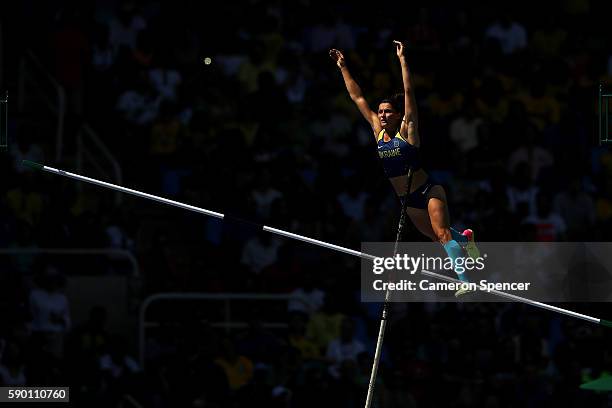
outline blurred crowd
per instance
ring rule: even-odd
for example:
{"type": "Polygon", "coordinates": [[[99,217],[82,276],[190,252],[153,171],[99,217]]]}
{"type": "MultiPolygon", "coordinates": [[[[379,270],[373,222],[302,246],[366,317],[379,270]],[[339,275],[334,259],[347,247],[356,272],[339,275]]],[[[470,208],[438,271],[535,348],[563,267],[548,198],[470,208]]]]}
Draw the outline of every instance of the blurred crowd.
{"type": "MultiPolygon", "coordinates": [[[[105,308],[93,308],[88,322],[71,323],[69,302],[62,290],[67,276],[80,271],[77,262],[59,264],[26,254],[7,257],[1,265],[0,384],[71,385],[73,399],[89,406],[115,406],[127,394],[146,407],[304,406],[357,407],[365,400],[381,305],[359,302],[358,261],[330,251],[260,233],[230,219],[225,222],[125,196],[119,206],[109,192],[26,170],[20,163],[23,158],[67,169],[75,168],[75,131],[86,121],[120,162],[126,186],[356,249],[364,242],[394,241],[400,206],[377,158],[371,131],[349,98],[337,68],[326,51],[340,48],[371,106],[401,88],[401,72],[391,40],[404,40],[415,83],[425,170],[447,190],[452,226],[472,229],[481,241],[608,241],[612,235],[612,154],[597,143],[597,88],[612,77],[612,45],[603,2],[584,0],[506,4],[478,1],[470,5],[442,0],[421,5],[406,1],[376,7],[344,1],[329,5],[309,0],[228,2],[214,5],[196,1],[20,1],[2,22],[7,31],[5,73],[17,77],[19,56],[30,48],[66,91],[68,108],[63,163],[52,163],[54,144],[34,111],[21,112],[10,121],[10,160],[2,161],[5,190],[0,206],[2,248],[109,248],[131,250],[140,262],[145,294],[174,291],[295,294],[298,299],[280,310],[256,306],[242,310],[249,329],[225,332],[212,327],[213,313],[199,307],[158,312],[159,327],[150,335],[143,369],[133,340],[108,332],[105,308]],[[287,329],[265,329],[268,321],[283,321],[287,329]]],[[[590,325],[515,304],[448,304],[394,305],[373,407],[423,407],[606,406],[607,396],[578,390],[579,383],[612,371],[608,333],[590,325]]],[[[123,267],[102,260],[84,273],[103,274],[122,272],[123,267]]],[[[605,315],[598,304],[576,304],[571,308],[605,315]]],[[[426,240],[412,228],[404,240],[426,240]]]]}

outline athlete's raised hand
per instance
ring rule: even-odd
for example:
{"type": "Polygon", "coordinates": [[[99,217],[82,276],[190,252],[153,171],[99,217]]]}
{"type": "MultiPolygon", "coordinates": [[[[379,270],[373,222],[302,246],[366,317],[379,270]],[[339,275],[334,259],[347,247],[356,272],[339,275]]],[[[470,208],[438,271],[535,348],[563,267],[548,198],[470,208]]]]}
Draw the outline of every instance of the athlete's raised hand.
{"type": "Polygon", "coordinates": [[[396,48],[396,53],[398,57],[399,58],[403,58],[401,57],[405,56],[405,48],[404,44],[400,41],[394,40],[393,43],[395,44],[396,48]]]}
{"type": "Polygon", "coordinates": [[[346,64],[345,59],[341,51],[340,51],[336,49],[330,49],[329,54],[330,56],[334,61],[338,67],[338,68],[342,68],[347,65],[346,64]]]}

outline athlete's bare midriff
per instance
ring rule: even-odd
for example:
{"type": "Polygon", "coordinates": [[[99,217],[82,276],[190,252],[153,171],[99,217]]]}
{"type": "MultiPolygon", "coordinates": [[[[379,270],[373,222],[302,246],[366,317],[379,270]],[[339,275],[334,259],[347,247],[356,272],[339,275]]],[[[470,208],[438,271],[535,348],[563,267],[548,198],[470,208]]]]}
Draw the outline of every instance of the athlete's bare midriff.
{"type": "MultiPolygon", "coordinates": [[[[407,180],[407,175],[403,175],[395,177],[389,179],[398,196],[402,196],[406,194],[407,180]]],[[[414,173],[411,185],[411,193],[415,191],[427,181],[429,175],[422,169],[420,169],[414,173]]]]}

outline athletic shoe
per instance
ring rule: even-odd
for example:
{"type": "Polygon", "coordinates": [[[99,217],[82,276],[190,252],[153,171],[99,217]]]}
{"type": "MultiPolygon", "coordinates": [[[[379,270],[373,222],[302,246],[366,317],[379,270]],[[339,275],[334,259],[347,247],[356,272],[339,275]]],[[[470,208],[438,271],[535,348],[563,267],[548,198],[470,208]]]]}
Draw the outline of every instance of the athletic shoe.
{"type": "Polygon", "coordinates": [[[468,288],[461,288],[455,292],[455,297],[459,298],[460,297],[468,293],[475,292],[475,290],[474,289],[470,289],[470,286],[466,287],[468,288]]]}
{"type": "Polygon", "coordinates": [[[466,236],[468,240],[467,244],[465,245],[465,249],[469,257],[470,258],[475,260],[476,258],[480,257],[480,252],[475,243],[474,234],[473,230],[471,229],[467,229],[462,232],[462,235],[466,236]]]}

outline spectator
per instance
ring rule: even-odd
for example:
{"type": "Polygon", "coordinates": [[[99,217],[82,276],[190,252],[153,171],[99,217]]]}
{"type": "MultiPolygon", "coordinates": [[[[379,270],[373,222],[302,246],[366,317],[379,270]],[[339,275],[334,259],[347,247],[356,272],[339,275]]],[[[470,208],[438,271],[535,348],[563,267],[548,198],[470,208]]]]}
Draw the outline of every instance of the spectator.
{"type": "Polygon", "coordinates": [[[295,248],[287,243],[285,243],[279,248],[277,260],[271,265],[264,268],[261,275],[262,289],[269,293],[289,293],[295,289],[296,281],[296,277],[303,275],[303,269],[309,268],[304,264],[303,260],[299,260],[295,253],[295,248]]]}
{"type": "Polygon", "coordinates": [[[123,47],[130,50],[135,49],[138,33],[147,27],[146,21],[142,16],[138,14],[137,7],[135,1],[129,0],[124,0],[121,4],[116,16],[111,20],[109,25],[110,37],[110,42],[117,53],[123,47]]]}
{"type": "Polygon", "coordinates": [[[158,94],[163,99],[175,103],[177,102],[179,86],[182,84],[182,77],[180,72],[176,69],[172,67],[172,60],[169,51],[159,52],[154,56],[154,65],[148,72],[149,81],[158,94]]]}
{"type": "Polygon", "coordinates": [[[280,242],[274,238],[268,233],[262,232],[247,241],[246,245],[243,247],[241,262],[254,274],[260,274],[264,268],[271,265],[277,261],[278,257],[278,253],[280,246],[280,242]]]}
{"type": "Polygon", "coordinates": [[[591,228],[595,221],[595,210],[592,197],[582,189],[580,179],[578,175],[574,174],[569,176],[565,190],[556,194],[554,198],[554,210],[561,215],[567,226],[568,240],[586,240],[590,235],[591,228]]]}
{"type": "Polygon", "coordinates": [[[478,130],[484,121],[476,114],[475,101],[467,100],[459,116],[450,123],[450,140],[454,142],[459,152],[464,155],[468,153],[478,146],[478,130]]]}
{"type": "Polygon", "coordinates": [[[247,384],[253,377],[254,366],[252,361],[246,357],[238,354],[232,341],[227,337],[222,341],[221,348],[221,354],[215,361],[224,371],[231,389],[235,391],[247,384]]]}
{"type": "Polygon", "coordinates": [[[265,51],[262,44],[256,41],[252,46],[248,48],[248,60],[241,63],[238,69],[238,78],[242,85],[246,94],[252,94],[258,90],[258,86],[257,79],[262,72],[274,72],[275,67],[273,63],[265,58],[265,51]]]}
{"type": "Polygon", "coordinates": [[[411,28],[408,34],[409,44],[419,51],[428,51],[437,50],[439,47],[439,34],[434,23],[431,21],[430,10],[426,7],[420,7],[416,13],[417,19],[416,23],[411,28]]]}
{"type": "Polygon", "coordinates": [[[523,102],[531,121],[539,131],[543,131],[551,126],[555,126],[559,124],[561,107],[557,99],[550,95],[546,91],[546,80],[543,75],[535,75],[533,80],[529,88],[529,92],[522,95],[520,100],[523,102]]]}
{"type": "Polygon", "coordinates": [[[55,73],[59,81],[66,91],[67,95],[68,106],[71,112],[78,115],[82,113],[83,107],[83,90],[84,86],[86,61],[88,60],[89,50],[88,38],[82,26],[83,17],[79,8],[66,7],[60,14],[60,25],[53,38],[54,44],[53,48],[56,52],[55,59],[55,73]]]}
{"type": "Polygon", "coordinates": [[[299,109],[305,98],[307,90],[308,80],[308,74],[305,63],[301,60],[300,56],[285,50],[279,57],[279,67],[275,73],[277,83],[282,87],[286,100],[299,109]]]}
{"type": "Polygon", "coordinates": [[[34,265],[38,255],[35,252],[27,254],[27,250],[34,250],[38,248],[37,244],[34,240],[34,232],[30,224],[22,220],[17,220],[13,228],[13,239],[9,247],[10,248],[20,250],[26,250],[26,253],[16,253],[11,256],[11,266],[21,276],[27,276],[31,275],[34,265]]]}
{"type": "Polygon", "coordinates": [[[484,37],[496,40],[499,44],[503,53],[507,55],[520,51],[527,47],[527,32],[524,26],[513,19],[509,10],[500,11],[501,16],[497,18],[495,22],[486,29],[484,37]]]}
{"type": "Polygon", "coordinates": [[[301,312],[310,317],[314,313],[320,310],[324,303],[325,293],[314,285],[316,285],[313,275],[309,271],[302,274],[302,281],[300,286],[291,293],[293,298],[288,302],[288,312],[301,312]]]}
{"type": "Polygon", "coordinates": [[[554,241],[562,241],[565,237],[566,227],[565,223],[559,214],[553,211],[551,197],[541,192],[537,197],[537,207],[536,214],[529,216],[523,220],[523,224],[531,224],[535,226],[536,230],[536,240],[541,242],[554,241]]]}
{"type": "Polygon", "coordinates": [[[189,135],[187,127],[181,123],[179,119],[176,105],[166,100],[160,104],[159,114],[154,120],[152,124],[150,140],[150,154],[155,159],[166,165],[178,163],[177,156],[181,147],[187,144],[189,135]]]}
{"type": "MultiPolygon", "coordinates": [[[[110,40],[110,36],[108,26],[99,24],[94,27],[92,47],[91,45],[91,64],[94,71],[97,74],[96,81],[104,77],[104,74],[112,70],[115,64],[117,56],[116,51],[111,45],[110,40]]],[[[96,85],[94,81],[93,85],[96,85]]]]}
{"type": "Polygon", "coordinates": [[[131,86],[120,94],[116,105],[116,109],[129,124],[141,126],[150,124],[156,117],[162,100],[161,96],[157,95],[153,87],[145,76],[144,72],[140,72],[134,82],[130,84],[131,86]]]}
{"type": "Polygon", "coordinates": [[[90,66],[85,90],[86,94],[86,116],[93,128],[98,131],[108,129],[112,124],[107,121],[112,112],[116,96],[115,94],[118,83],[117,77],[117,56],[116,51],[110,43],[108,27],[106,24],[96,24],[93,29],[91,46],[89,50],[90,66]]]}
{"type": "Polygon", "coordinates": [[[510,212],[517,214],[522,218],[536,213],[536,197],[539,191],[538,187],[532,184],[530,174],[529,166],[527,162],[520,162],[515,168],[511,185],[507,187],[506,193],[508,198],[510,212]]]}
{"type": "Polygon", "coordinates": [[[360,188],[361,184],[357,177],[353,177],[348,180],[345,190],[338,195],[337,199],[345,216],[355,221],[363,221],[366,203],[369,195],[360,188]]]}
{"type": "Polygon", "coordinates": [[[134,240],[129,235],[126,227],[125,216],[118,210],[108,217],[106,224],[105,232],[108,242],[108,247],[114,249],[134,250],[134,240]]]}
{"type": "Polygon", "coordinates": [[[327,348],[326,357],[331,361],[330,371],[331,375],[336,378],[340,378],[340,367],[348,362],[356,365],[359,354],[365,351],[365,345],[355,338],[355,324],[349,317],[345,317],[342,321],[339,337],[330,341],[327,348]]]}
{"type": "Polygon", "coordinates": [[[341,324],[345,316],[337,310],[337,300],[328,294],[325,298],[324,304],[321,310],[313,314],[308,322],[307,327],[306,336],[314,342],[320,350],[324,351],[327,350],[329,343],[340,336],[340,330],[341,324]]]}
{"type": "Polygon", "coordinates": [[[303,360],[317,360],[321,359],[321,353],[317,345],[306,336],[306,325],[307,317],[304,313],[294,312],[290,314],[289,321],[288,344],[298,350],[303,360]]]}
{"type": "Polygon", "coordinates": [[[553,156],[550,151],[538,145],[536,145],[534,139],[535,137],[533,129],[528,128],[523,136],[523,140],[520,146],[512,152],[508,160],[508,170],[509,174],[514,174],[518,166],[526,163],[529,169],[531,182],[535,183],[540,181],[540,174],[553,166],[554,160],[553,156]]]}
{"type": "Polygon", "coordinates": [[[317,54],[326,51],[336,45],[337,38],[337,34],[336,30],[338,26],[334,24],[334,17],[331,9],[325,8],[321,13],[320,17],[316,20],[316,24],[307,30],[307,34],[309,49],[310,53],[317,54]]]}
{"type": "Polygon", "coordinates": [[[107,348],[107,351],[100,356],[99,365],[100,363],[100,370],[111,378],[117,380],[134,373],[136,373],[141,370],[137,362],[128,353],[124,338],[115,337],[110,343],[107,348]]]}
{"type": "Polygon", "coordinates": [[[99,359],[99,370],[103,378],[103,388],[106,398],[120,396],[128,392],[133,392],[135,388],[137,374],[141,371],[141,368],[133,357],[129,355],[126,340],[119,336],[115,336],[107,346],[106,352],[101,355],[99,359]]]}
{"type": "Polygon", "coordinates": [[[256,207],[256,214],[260,219],[265,220],[270,216],[272,205],[276,200],[281,200],[284,195],[273,186],[273,180],[270,173],[267,169],[263,169],[256,177],[256,184],[253,189],[251,195],[256,207]]]}
{"type": "Polygon", "coordinates": [[[384,241],[389,231],[393,229],[392,223],[396,220],[392,217],[393,212],[390,211],[386,213],[386,217],[381,214],[385,213],[380,211],[380,206],[377,200],[373,197],[369,197],[364,206],[364,214],[362,222],[353,220],[347,231],[348,239],[351,237],[360,242],[379,242],[384,241]]]}
{"type": "Polygon", "coordinates": [[[464,96],[456,89],[457,83],[451,72],[440,74],[436,79],[435,91],[431,92],[430,96],[428,97],[427,102],[430,111],[436,121],[444,121],[446,125],[453,118],[461,111],[464,105],[464,96]]]}
{"type": "Polygon", "coordinates": [[[554,13],[545,13],[545,16],[538,20],[543,24],[534,33],[532,43],[534,50],[541,55],[549,58],[562,56],[561,52],[564,44],[568,36],[567,30],[558,26],[554,13]]]}
{"type": "Polygon", "coordinates": [[[40,190],[35,187],[38,180],[38,174],[29,172],[24,174],[20,179],[20,184],[11,189],[6,192],[7,203],[14,216],[18,219],[27,223],[31,227],[40,223],[40,219],[43,212],[44,197],[40,190]]]}
{"type": "Polygon", "coordinates": [[[485,122],[496,124],[503,123],[509,111],[509,104],[508,99],[504,96],[504,92],[500,81],[498,78],[491,76],[486,76],[482,81],[482,83],[478,90],[476,102],[477,114],[485,120],[485,122]]]}
{"type": "Polygon", "coordinates": [[[42,146],[34,140],[34,135],[35,129],[31,125],[23,124],[18,129],[18,136],[15,142],[10,144],[10,153],[13,159],[13,170],[19,174],[32,172],[32,169],[23,165],[22,161],[25,160],[41,163],[45,161],[44,152],[42,146]]]}
{"type": "Polygon", "coordinates": [[[0,368],[0,384],[5,387],[24,386],[28,385],[24,361],[20,347],[14,342],[8,342],[4,348],[1,359],[0,368]]]}
{"type": "Polygon", "coordinates": [[[52,266],[47,266],[45,270],[38,277],[38,284],[36,288],[31,291],[29,301],[32,318],[31,327],[34,336],[38,337],[52,355],[61,358],[64,350],[64,341],[66,334],[71,329],[71,320],[68,301],[67,297],[62,291],[65,284],[65,278],[52,266]]]}

